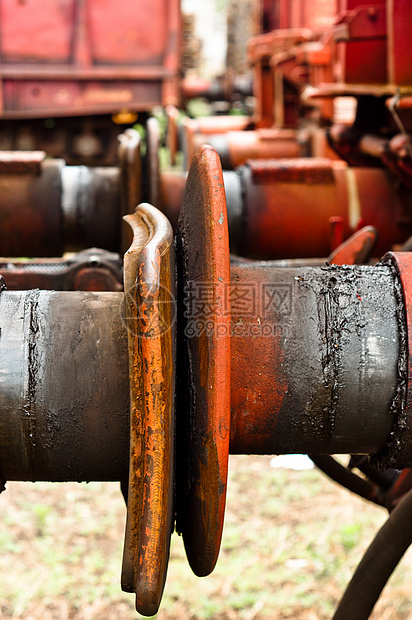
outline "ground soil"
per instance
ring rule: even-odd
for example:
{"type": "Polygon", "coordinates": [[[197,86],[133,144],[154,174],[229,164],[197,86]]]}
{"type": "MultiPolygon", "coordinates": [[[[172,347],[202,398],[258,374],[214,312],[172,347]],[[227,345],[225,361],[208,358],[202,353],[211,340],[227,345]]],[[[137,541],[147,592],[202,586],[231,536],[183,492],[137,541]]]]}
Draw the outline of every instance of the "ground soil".
{"type": "MultiPolygon", "coordinates": [[[[173,534],[170,565],[159,620],[258,620],[314,620],[331,618],[337,601],[369,542],[386,517],[384,511],[353,496],[330,482],[315,470],[301,472],[272,469],[269,457],[231,457],[228,497],[224,533],[218,566],[209,578],[197,579],[188,567],[181,539],[173,534]]],[[[102,620],[131,620],[136,617],[132,595],[122,593],[119,585],[125,514],[124,502],[115,483],[67,484],[9,483],[0,501],[2,524],[0,531],[0,618],[102,620]]],[[[412,619],[412,606],[409,599],[412,559],[408,553],[385,591],[372,617],[376,620],[412,619]]]]}

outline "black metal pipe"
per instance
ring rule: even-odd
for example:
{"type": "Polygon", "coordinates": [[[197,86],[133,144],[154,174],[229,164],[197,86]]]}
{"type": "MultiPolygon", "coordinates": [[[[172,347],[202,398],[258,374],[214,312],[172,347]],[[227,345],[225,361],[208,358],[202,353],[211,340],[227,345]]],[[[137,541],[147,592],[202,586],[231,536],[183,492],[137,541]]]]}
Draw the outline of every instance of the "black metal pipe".
{"type": "Polygon", "coordinates": [[[117,293],[56,292],[34,290],[13,292],[3,291],[0,296],[0,477],[7,480],[58,481],[122,480],[128,477],[129,443],[129,397],[127,345],[126,330],[121,314],[123,294],[117,293]]]}
{"type": "Polygon", "coordinates": [[[331,456],[327,455],[309,455],[309,456],[318,469],[334,481],[344,487],[351,492],[380,506],[384,506],[384,500],[377,486],[355,474],[343,466],[331,456]]]}
{"type": "Polygon", "coordinates": [[[64,234],[63,238],[64,246],[64,251],[78,251],[91,247],[96,247],[111,251],[119,251],[120,245],[121,217],[120,190],[120,173],[118,168],[108,167],[63,166],[61,170],[61,182],[62,188],[61,207],[63,218],[64,234]]]}
{"type": "Polygon", "coordinates": [[[281,454],[293,453],[314,454],[358,453],[374,454],[386,445],[397,414],[395,404],[399,382],[398,360],[405,354],[400,345],[401,316],[397,295],[399,284],[390,266],[331,266],[284,269],[239,263],[231,266],[232,348],[231,426],[230,453],[281,454]]]}
{"type": "MultiPolygon", "coordinates": [[[[67,166],[61,159],[37,161],[34,169],[28,165],[21,171],[22,162],[12,160],[6,167],[0,153],[0,256],[49,257],[61,256],[64,252],[80,250],[91,247],[99,247],[109,251],[118,251],[120,247],[121,214],[120,193],[120,173],[118,168],[111,167],[91,168],[84,166],[67,166]]],[[[29,155],[25,158],[30,162],[29,155]]]]}

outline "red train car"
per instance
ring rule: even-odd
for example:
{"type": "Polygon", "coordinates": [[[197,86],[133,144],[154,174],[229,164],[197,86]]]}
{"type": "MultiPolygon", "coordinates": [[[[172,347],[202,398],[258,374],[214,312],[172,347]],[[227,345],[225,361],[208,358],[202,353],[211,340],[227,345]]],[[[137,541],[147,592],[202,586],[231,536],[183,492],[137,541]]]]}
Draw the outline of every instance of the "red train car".
{"type": "Polygon", "coordinates": [[[146,112],[156,105],[178,102],[180,55],[180,0],[139,0],[132,2],[119,2],[115,0],[1,0],[0,5],[0,149],[20,149],[43,148],[52,154],[78,156],[92,159],[108,152],[110,140],[117,131],[108,121],[114,117],[115,121],[127,123],[135,118],[137,113],[146,112]]]}
{"type": "Polygon", "coordinates": [[[316,33],[320,32],[329,27],[335,18],[337,5],[337,0],[313,0],[309,2],[305,0],[260,0],[262,9],[262,32],[270,32],[277,29],[302,28],[306,28],[316,33]]]}

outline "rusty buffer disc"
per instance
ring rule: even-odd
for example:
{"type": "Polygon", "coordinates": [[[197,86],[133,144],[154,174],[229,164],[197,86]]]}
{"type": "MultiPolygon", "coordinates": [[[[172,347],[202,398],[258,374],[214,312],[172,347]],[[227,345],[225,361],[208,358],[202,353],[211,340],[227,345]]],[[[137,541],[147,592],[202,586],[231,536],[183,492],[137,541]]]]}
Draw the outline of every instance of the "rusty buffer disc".
{"type": "Polygon", "coordinates": [[[122,589],[136,594],[136,610],[147,617],[157,613],[164,587],[169,555],[170,538],[173,526],[173,457],[174,405],[174,337],[173,326],[175,314],[173,233],[167,218],[151,205],[142,204],[137,208],[135,214],[124,217],[133,229],[133,242],[124,258],[124,277],[125,295],[124,314],[128,335],[130,394],[130,458],[126,529],[122,573],[122,589]]]}
{"type": "Polygon", "coordinates": [[[178,308],[177,399],[177,529],[183,536],[187,556],[192,569],[199,576],[205,576],[213,570],[219,553],[225,509],[230,431],[230,371],[231,363],[230,340],[230,274],[228,230],[225,193],[219,156],[211,146],[201,146],[194,155],[188,177],[179,223],[177,242],[179,299],[183,299],[183,307],[178,308]]]}

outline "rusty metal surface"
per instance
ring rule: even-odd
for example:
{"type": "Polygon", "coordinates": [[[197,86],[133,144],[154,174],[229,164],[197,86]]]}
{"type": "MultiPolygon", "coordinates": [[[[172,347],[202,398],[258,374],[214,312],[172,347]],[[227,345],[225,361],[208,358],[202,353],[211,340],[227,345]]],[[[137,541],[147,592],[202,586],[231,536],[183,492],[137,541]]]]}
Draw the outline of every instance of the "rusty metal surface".
{"type": "Polygon", "coordinates": [[[1,376],[0,417],[0,469],[3,479],[16,480],[55,481],[123,480],[127,476],[129,441],[129,406],[126,329],[120,313],[122,293],[59,292],[34,290],[16,292],[2,291],[0,295],[0,358],[2,367],[9,371],[1,376]]]}
{"type": "MultiPolygon", "coordinates": [[[[228,151],[227,141],[221,136],[230,132],[243,132],[251,126],[251,121],[250,117],[240,116],[234,116],[220,116],[202,117],[195,119],[185,118],[182,122],[181,128],[182,136],[182,150],[184,154],[185,163],[185,167],[189,168],[193,155],[197,148],[203,144],[209,144],[212,139],[223,145],[219,154],[223,158],[223,152],[228,151]]],[[[227,164],[225,168],[230,164],[227,164]]]]}
{"type": "Polygon", "coordinates": [[[317,95],[329,97],[352,94],[356,96],[369,94],[377,96],[395,94],[398,89],[411,89],[412,77],[408,61],[411,51],[411,7],[407,0],[395,0],[391,2],[341,2],[337,12],[333,32],[335,40],[335,73],[338,77],[337,83],[319,85],[317,95]]]}
{"type": "Polygon", "coordinates": [[[387,34],[386,13],[386,8],[384,3],[376,3],[366,4],[358,6],[345,13],[340,19],[336,21],[333,29],[335,41],[369,40],[372,39],[385,39],[387,34]]]}
{"type": "Polygon", "coordinates": [[[72,290],[95,291],[123,291],[122,265],[118,254],[100,250],[96,247],[79,253],[68,259],[49,259],[13,260],[9,258],[0,258],[0,273],[3,277],[8,290],[19,290],[36,289],[66,291],[72,290]]]}
{"type": "Polygon", "coordinates": [[[333,183],[334,179],[333,170],[333,164],[331,160],[318,158],[298,159],[292,159],[286,162],[284,160],[276,161],[269,160],[269,161],[254,159],[251,158],[248,164],[252,173],[253,182],[265,182],[263,181],[304,183],[307,185],[333,183]]]}
{"type": "MultiPolygon", "coordinates": [[[[379,462],[397,467],[412,465],[410,414],[408,332],[410,328],[408,282],[411,260],[410,254],[391,255],[384,264],[369,266],[338,265],[279,267],[275,264],[239,260],[230,264],[224,179],[218,155],[211,147],[201,147],[196,153],[189,173],[176,242],[178,259],[177,408],[176,439],[174,422],[175,348],[173,326],[175,315],[173,230],[165,217],[150,205],[140,205],[135,214],[126,216],[134,232],[134,241],[125,257],[125,293],[123,311],[119,313],[120,294],[62,293],[40,291],[0,292],[0,363],[11,370],[0,378],[0,468],[2,478],[40,480],[126,479],[130,439],[128,510],[121,587],[136,594],[136,609],[147,616],[157,613],[165,582],[171,533],[175,514],[193,572],[203,576],[213,570],[219,551],[225,507],[228,453],[374,453],[379,462]],[[67,388],[67,376],[77,392],[67,388]]],[[[276,169],[272,179],[266,167],[247,166],[249,177],[258,188],[266,183],[306,188],[331,187],[345,166],[319,167],[313,162],[304,169],[276,169]]],[[[376,232],[363,228],[328,258],[334,263],[355,262],[367,258],[376,232]]],[[[406,475],[388,496],[393,505],[410,482],[406,475]]],[[[360,192],[362,176],[356,176],[360,192]]]]}
{"type": "Polygon", "coordinates": [[[375,251],[378,256],[391,249],[394,244],[403,243],[410,235],[412,223],[410,217],[410,197],[406,192],[398,191],[389,172],[378,168],[349,168],[342,162],[333,161],[328,168],[319,170],[319,182],[315,182],[315,161],[303,159],[299,161],[263,162],[258,163],[261,178],[254,180],[254,163],[238,168],[237,174],[242,196],[242,228],[238,230],[238,237],[231,240],[244,256],[259,258],[290,258],[327,256],[334,247],[330,248],[331,224],[331,218],[340,218],[343,241],[363,226],[369,225],[378,229],[379,237],[375,251]],[[270,180],[272,166],[275,178],[282,175],[283,181],[270,180]],[[308,186],[304,181],[310,173],[313,182],[308,186]]]}
{"type": "Polygon", "coordinates": [[[334,32],[337,42],[337,55],[343,71],[343,81],[349,84],[388,84],[387,41],[386,6],[381,1],[354,7],[340,15],[334,28],[334,32]]]}
{"type": "MultiPolygon", "coordinates": [[[[346,240],[357,228],[367,224],[377,229],[379,244],[375,255],[385,252],[394,245],[407,238],[412,226],[407,219],[410,208],[407,194],[396,190],[390,175],[382,170],[358,169],[349,171],[339,162],[310,159],[250,162],[246,168],[223,172],[227,205],[231,252],[268,260],[287,260],[327,256],[346,240]],[[258,223],[265,211],[265,224],[258,223]]],[[[175,229],[180,211],[187,177],[185,173],[162,172],[160,177],[163,211],[175,229]]],[[[366,238],[358,237],[359,247],[355,250],[352,244],[344,251],[348,265],[352,263],[351,251],[359,252],[366,238]]]]}
{"type": "Polygon", "coordinates": [[[182,533],[187,556],[193,571],[201,577],[213,571],[218,556],[222,532],[225,506],[229,448],[230,424],[230,309],[223,304],[224,296],[230,277],[228,232],[223,177],[218,155],[211,147],[200,147],[194,156],[188,178],[179,224],[177,248],[179,260],[178,271],[179,295],[186,295],[185,305],[179,307],[179,317],[183,322],[178,329],[179,347],[178,351],[177,446],[177,530],[182,533]],[[190,300],[201,299],[202,307],[199,318],[208,323],[207,329],[196,331],[197,316],[190,300]]]}
{"type": "Polygon", "coordinates": [[[332,252],[328,258],[328,263],[340,265],[361,264],[367,263],[371,257],[372,251],[376,242],[378,233],[373,227],[365,227],[355,233],[345,242],[340,245],[332,252]]]}
{"type": "Polygon", "coordinates": [[[264,59],[269,59],[275,54],[288,49],[296,45],[310,40],[312,36],[311,30],[305,28],[286,28],[288,29],[274,30],[269,33],[262,34],[251,38],[248,43],[248,58],[251,65],[261,62],[264,59]]]}
{"type": "Polygon", "coordinates": [[[190,161],[195,150],[203,144],[209,144],[218,152],[224,169],[231,170],[243,164],[250,159],[293,158],[302,156],[309,152],[309,146],[306,139],[300,140],[296,131],[288,129],[262,129],[254,131],[231,131],[225,134],[195,134],[186,140],[184,147],[185,161],[190,161]]]}
{"type": "Polygon", "coordinates": [[[174,342],[173,327],[174,273],[172,229],[166,218],[150,205],[142,204],[136,210],[135,214],[124,216],[133,230],[133,242],[126,254],[124,266],[125,309],[128,337],[130,391],[130,453],[128,507],[122,573],[122,589],[136,593],[136,609],[145,616],[157,614],[166,578],[170,539],[173,527],[173,443],[174,421],[174,342]]]}

